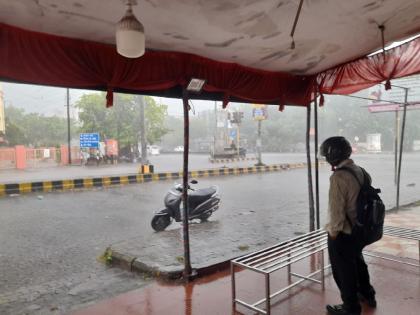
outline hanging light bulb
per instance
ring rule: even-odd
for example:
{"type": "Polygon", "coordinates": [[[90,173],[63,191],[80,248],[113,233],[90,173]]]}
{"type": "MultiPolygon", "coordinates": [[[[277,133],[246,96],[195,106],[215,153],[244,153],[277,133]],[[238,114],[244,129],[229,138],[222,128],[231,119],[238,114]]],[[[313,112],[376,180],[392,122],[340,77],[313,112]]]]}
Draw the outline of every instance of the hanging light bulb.
{"type": "Polygon", "coordinates": [[[142,56],[145,52],[145,38],[144,29],[143,25],[139,22],[133,13],[132,8],[133,4],[131,0],[128,0],[127,4],[128,8],[125,14],[122,18],[117,24],[116,31],[116,40],[117,52],[121,55],[128,58],[137,58],[142,56]]]}

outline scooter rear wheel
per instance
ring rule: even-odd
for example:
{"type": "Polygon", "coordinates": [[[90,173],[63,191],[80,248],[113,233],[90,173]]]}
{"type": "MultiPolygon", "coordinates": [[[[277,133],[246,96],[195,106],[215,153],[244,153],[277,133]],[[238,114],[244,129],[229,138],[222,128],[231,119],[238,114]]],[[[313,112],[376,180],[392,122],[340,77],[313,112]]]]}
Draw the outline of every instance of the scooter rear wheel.
{"type": "Polygon", "coordinates": [[[151,222],[151,225],[153,229],[157,232],[159,232],[165,230],[166,227],[170,225],[171,221],[171,219],[169,215],[157,215],[155,216],[154,216],[151,222]]]}

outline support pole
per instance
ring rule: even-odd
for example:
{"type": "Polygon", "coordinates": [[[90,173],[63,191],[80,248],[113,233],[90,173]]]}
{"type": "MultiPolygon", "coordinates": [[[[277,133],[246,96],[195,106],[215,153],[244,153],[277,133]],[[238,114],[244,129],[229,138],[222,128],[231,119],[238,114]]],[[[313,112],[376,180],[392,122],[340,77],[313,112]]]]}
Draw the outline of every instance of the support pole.
{"type": "Polygon", "coordinates": [[[407,104],[408,98],[408,88],[404,88],[405,94],[404,103],[404,107],[402,124],[400,140],[400,145],[399,160],[398,169],[397,186],[396,207],[397,211],[399,208],[400,186],[401,170],[402,158],[405,129],[406,119],[407,104]]]}
{"type": "Polygon", "coordinates": [[[66,97],[67,115],[67,127],[68,153],[68,162],[70,166],[72,164],[71,157],[71,139],[70,120],[70,99],[69,88],[67,88],[66,93],[66,97]]]}
{"type": "Polygon", "coordinates": [[[217,114],[218,116],[217,109],[217,101],[215,101],[214,104],[214,110],[215,120],[214,131],[213,136],[214,134],[213,151],[213,156],[216,149],[216,143],[218,127],[218,119],[217,114]]]}
{"type": "Polygon", "coordinates": [[[188,169],[189,147],[189,110],[188,93],[184,88],[183,95],[183,100],[184,122],[184,141],[183,164],[183,233],[184,255],[184,280],[189,281],[192,272],[190,260],[190,253],[189,232],[188,209],[188,169]]]}
{"type": "Polygon", "coordinates": [[[316,217],[316,228],[320,230],[320,211],[319,190],[319,169],[318,148],[318,104],[317,95],[315,95],[314,104],[314,125],[315,133],[314,142],[315,164],[315,187],[316,217]]]}
{"type": "Polygon", "coordinates": [[[315,227],[314,220],[314,198],[313,194],[312,173],[311,157],[310,144],[310,137],[311,115],[311,104],[308,104],[307,109],[307,119],[306,142],[307,163],[308,177],[308,182],[309,204],[309,229],[310,231],[314,231],[315,227]]]}
{"type": "Polygon", "coordinates": [[[394,144],[394,182],[395,186],[397,184],[398,170],[398,149],[399,129],[399,110],[396,110],[395,115],[395,135],[394,144]]]}

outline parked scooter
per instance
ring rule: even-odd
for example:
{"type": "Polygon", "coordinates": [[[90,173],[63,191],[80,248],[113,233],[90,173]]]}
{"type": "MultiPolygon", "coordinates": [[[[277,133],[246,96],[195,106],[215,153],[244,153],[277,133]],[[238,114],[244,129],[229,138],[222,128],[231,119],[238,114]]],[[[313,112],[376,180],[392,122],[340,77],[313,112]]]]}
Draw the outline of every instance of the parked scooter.
{"type": "MultiPolygon", "coordinates": [[[[212,214],[212,213],[218,209],[220,200],[219,189],[217,186],[212,186],[208,188],[198,189],[193,189],[189,186],[187,188],[192,191],[188,195],[189,215],[188,220],[199,219],[205,222],[212,214]]],[[[182,221],[181,212],[181,205],[183,189],[183,185],[175,183],[175,184],[165,196],[164,201],[165,208],[157,212],[151,221],[151,225],[154,230],[158,232],[163,230],[170,225],[173,219],[177,222],[182,221]]],[[[192,180],[189,184],[197,184],[197,180],[192,180]]]]}

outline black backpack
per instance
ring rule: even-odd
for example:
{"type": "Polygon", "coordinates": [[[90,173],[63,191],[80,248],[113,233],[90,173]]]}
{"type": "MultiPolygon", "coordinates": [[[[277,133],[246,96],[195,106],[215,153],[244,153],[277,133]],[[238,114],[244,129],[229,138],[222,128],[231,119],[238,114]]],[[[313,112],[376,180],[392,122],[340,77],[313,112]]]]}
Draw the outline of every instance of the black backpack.
{"type": "Polygon", "coordinates": [[[360,182],[354,170],[348,167],[342,167],[337,170],[346,170],[354,176],[361,186],[357,201],[357,217],[354,226],[346,213],[346,217],[352,227],[352,234],[354,234],[361,239],[364,246],[375,242],[382,238],[385,214],[385,207],[378,193],[382,191],[371,186],[368,179],[369,177],[366,171],[362,167],[361,169],[363,173],[363,183],[360,182]]]}

